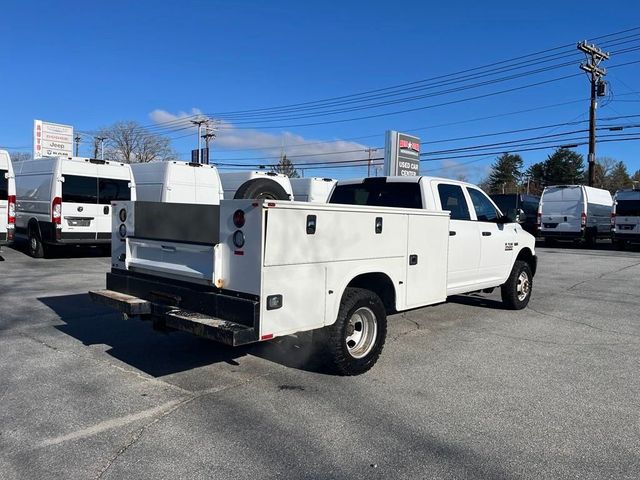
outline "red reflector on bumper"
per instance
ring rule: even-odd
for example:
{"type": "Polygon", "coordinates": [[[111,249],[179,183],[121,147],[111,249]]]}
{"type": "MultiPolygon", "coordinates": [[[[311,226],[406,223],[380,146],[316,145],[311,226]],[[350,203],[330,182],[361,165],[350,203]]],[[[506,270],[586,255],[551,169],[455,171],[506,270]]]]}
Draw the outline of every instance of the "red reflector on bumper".
{"type": "Polygon", "coordinates": [[[234,251],[234,254],[237,255],[244,255],[244,252],[243,251],[239,251],[238,250],[234,251]]]}
{"type": "Polygon", "coordinates": [[[266,334],[268,335],[263,335],[261,338],[261,340],[268,340],[273,338],[273,334],[266,334]]]}

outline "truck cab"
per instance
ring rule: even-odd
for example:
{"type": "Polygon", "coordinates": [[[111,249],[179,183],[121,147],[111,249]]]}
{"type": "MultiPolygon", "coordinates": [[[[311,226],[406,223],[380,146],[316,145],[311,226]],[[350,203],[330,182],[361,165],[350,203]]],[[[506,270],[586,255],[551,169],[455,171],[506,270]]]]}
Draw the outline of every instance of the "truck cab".
{"type": "Polygon", "coordinates": [[[337,182],[328,203],[385,206],[449,211],[450,223],[448,249],[447,294],[451,295],[498,286],[507,280],[514,260],[520,257],[529,262],[533,275],[536,268],[534,252],[535,238],[524,230],[515,220],[505,216],[487,195],[474,184],[444,178],[424,177],[378,177],[337,182]]]}

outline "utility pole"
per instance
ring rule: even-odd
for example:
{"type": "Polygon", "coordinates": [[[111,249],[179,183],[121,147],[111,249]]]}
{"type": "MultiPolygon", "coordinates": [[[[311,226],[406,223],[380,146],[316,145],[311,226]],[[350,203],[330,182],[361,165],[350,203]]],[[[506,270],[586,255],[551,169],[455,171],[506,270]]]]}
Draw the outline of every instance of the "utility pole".
{"type": "Polygon", "coordinates": [[[94,138],[100,142],[100,150],[101,148],[100,155],[100,159],[103,160],[104,160],[104,141],[108,138],[106,137],[96,137],[94,138]]]}
{"type": "Polygon", "coordinates": [[[213,127],[207,122],[205,125],[205,132],[203,136],[201,137],[205,139],[205,148],[208,154],[208,161],[210,161],[210,158],[209,147],[211,139],[215,138],[216,136],[217,127],[213,126],[213,127]]]}
{"type": "Polygon", "coordinates": [[[205,119],[199,118],[199,119],[190,121],[192,124],[197,125],[198,129],[197,131],[198,147],[197,154],[198,152],[197,159],[197,163],[202,163],[201,154],[201,140],[202,136],[201,133],[201,129],[202,125],[207,123],[209,119],[205,119]]]}
{"type": "Polygon", "coordinates": [[[590,104],[589,127],[589,143],[588,166],[588,182],[589,186],[593,186],[595,178],[595,158],[596,136],[596,119],[597,97],[606,96],[606,84],[602,79],[606,74],[606,70],[598,65],[604,60],[608,60],[610,56],[595,45],[587,44],[586,40],[577,44],[578,50],[584,52],[586,57],[586,62],[580,64],[580,68],[587,73],[590,79],[590,104]]]}
{"type": "Polygon", "coordinates": [[[78,157],[79,155],[79,146],[81,139],[80,134],[76,133],[76,136],[74,137],[75,143],[75,156],[78,157]]]}
{"type": "Polygon", "coordinates": [[[371,148],[367,148],[369,149],[364,150],[368,152],[368,164],[367,177],[370,177],[372,153],[378,149],[371,148]]]}

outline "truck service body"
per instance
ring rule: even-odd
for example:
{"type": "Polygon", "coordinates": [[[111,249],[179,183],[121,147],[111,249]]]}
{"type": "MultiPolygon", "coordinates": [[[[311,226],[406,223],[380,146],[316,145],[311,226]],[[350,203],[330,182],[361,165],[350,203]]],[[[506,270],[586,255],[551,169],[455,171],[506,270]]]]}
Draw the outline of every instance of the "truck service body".
{"type": "Polygon", "coordinates": [[[502,286],[503,299],[510,308],[524,308],[529,300],[536,263],[533,237],[503,216],[480,189],[464,182],[425,177],[382,177],[336,184],[329,204],[266,200],[224,200],[219,206],[162,204],[147,202],[115,202],[113,206],[112,271],[107,274],[107,290],[90,292],[94,300],[117,308],[125,314],[151,317],[157,324],[193,332],[234,346],[310,330],[317,331],[329,363],[341,374],[358,374],[370,369],[380,355],[386,334],[386,314],[442,302],[450,295],[502,286]],[[163,210],[163,226],[146,220],[163,210]],[[199,228],[193,228],[192,216],[201,219],[199,228]]]}
{"type": "Polygon", "coordinates": [[[43,257],[48,246],[59,244],[80,244],[109,245],[111,240],[111,201],[135,199],[135,187],[130,166],[123,163],[76,157],[46,157],[40,159],[16,162],[15,167],[17,193],[16,216],[16,234],[28,238],[29,253],[35,257],[43,257]]]}
{"type": "Polygon", "coordinates": [[[12,163],[8,152],[4,150],[0,150],[0,246],[5,245],[13,241],[15,220],[16,192],[15,178],[12,163]]]}

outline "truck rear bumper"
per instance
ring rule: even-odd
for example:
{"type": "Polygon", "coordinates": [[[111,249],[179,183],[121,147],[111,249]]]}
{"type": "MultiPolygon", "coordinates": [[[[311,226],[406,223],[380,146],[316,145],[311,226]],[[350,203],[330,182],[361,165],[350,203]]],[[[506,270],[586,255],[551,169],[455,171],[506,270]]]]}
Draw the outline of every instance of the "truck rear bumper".
{"type": "Polygon", "coordinates": [[[259,319],[260,305],[258,300],[241,297],[231,292],[220,292],[207,287],[162,279],[121,271],[114,271],[107,274],[107,289],[89,292],[93,301],[112,307],[127,315],[133,316],[137,315],[150,316],[162,324],[172,328],[185,331],[229,345],[236,346],[255,342],[259,340],[259,319]]]}
{"type": "Polygon", "coordinates": [[[613,234],[613,239],[616,240],[622,240],[632,242],[640,242],[640,233],[626,233],[616,232],[614,233],[613,234]]]}

